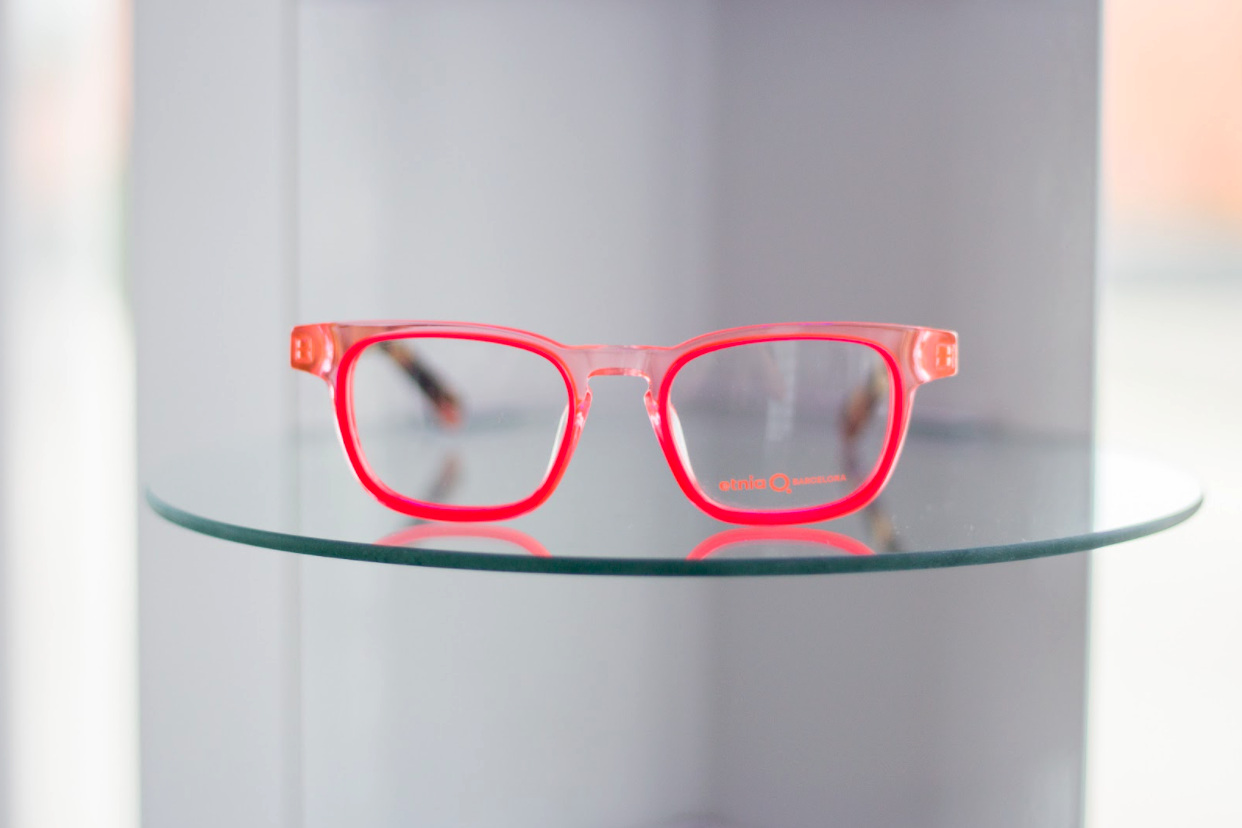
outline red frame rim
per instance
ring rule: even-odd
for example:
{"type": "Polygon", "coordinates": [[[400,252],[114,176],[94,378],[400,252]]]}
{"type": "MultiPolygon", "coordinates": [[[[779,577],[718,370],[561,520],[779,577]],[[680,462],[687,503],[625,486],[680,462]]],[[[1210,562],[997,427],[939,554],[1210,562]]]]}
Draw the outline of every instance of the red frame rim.
{"type": "Polygon", "coordinates": [[[550,497],[564,473],[577,436],[578,395],[570,369],[554,350],[526,340],[490,333],[393,331],[361,339],[351,345],[341,357],[334,387],[334,402],[341,439],[352,468],[362,485],[387,507],[402,513],[431,520],[454,521],[496,521],[509,519],[537,508],[550,497]],[[568,412],[556,456],[538,488],[528,498],[494,506],[458,506],[428,503],[404,496],[387,486],[371,469],[362,450],[354,419],[352,391],[353,371],[358,358],[366,348],[383,341],[420,338],[460,339],[516,347],[547,359],[559,372],[564,382],[568,400],[568,412]]]}
{"type": "Polygon", "coordinates": [[[867,506],[884,486],[894,470],[904,439],[909,408],[906,388],[896,356],[880,343],[840,335],[790,334],[767,336],[757,334],[707,343],[682,354],[670,365],[662,380],[657,396],[659,419],[658,438],[667,461],[681,489],[696,506],[709,515],[724,522],[753,525],[784,525],[818,522],[843,516],[867,506]],[[677,451],[668,414],[669,399],[676,376],[688,362],[707,353],[742,345],[791,340],[822,340],[846,342],[863,345],[877,351],[885,361],[892,384],[889,421],[884,450],[866,481],[845,498],[818,506],[795,509],[757,511],[731,508],[715,502],[700,488],[687,459],[683,459],[677,451]]]}

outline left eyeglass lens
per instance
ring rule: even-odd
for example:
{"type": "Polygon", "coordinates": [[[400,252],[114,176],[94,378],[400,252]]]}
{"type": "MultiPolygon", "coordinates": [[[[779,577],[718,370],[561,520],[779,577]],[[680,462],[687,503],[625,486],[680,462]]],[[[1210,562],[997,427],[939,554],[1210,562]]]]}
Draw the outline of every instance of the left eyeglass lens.
{"type": "Polygon", "coordinates": [[[860,343],[827,339],[790,339],[730,345],[698,356],[683,365],[672,381],[668,410],[678,450],[704,496],[728,509],[771,512],[804,509],[841,501],[860,489],[873,474],[894,429],[890,417],[893,387],[889,366],[877,350],[860,343]]]}
{"type": "Polygon", "coordinates": [[[522,501],[536,492],[545,481],[569,427],[570,392],[557,366],[544,356],[514,345],[448,337],[414,336],[367,345],[354,367],[351,390],[355,423],[361,451],[374,476],[403,497],[435,505],[494,507],[522,501]]]}

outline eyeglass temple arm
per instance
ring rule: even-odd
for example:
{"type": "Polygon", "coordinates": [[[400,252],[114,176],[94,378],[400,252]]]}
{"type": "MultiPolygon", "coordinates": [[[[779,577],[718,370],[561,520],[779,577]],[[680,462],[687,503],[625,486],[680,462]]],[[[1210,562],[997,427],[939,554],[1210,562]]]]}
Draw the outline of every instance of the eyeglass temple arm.
{"type": "MultiPolygon", "coordinates": [[[[857,440],[888,390],[888,375],[883,365],[879,367],[845,399],[840,418],[840,427],[852,476],[858,473],[857,440]]],[[[924,334],[915,354],[917,373],[926,381],[949,377],[957,374],[957,339],[955,334],[942,331],[931,331],[924,334]]],[[[883,504],[883,498],[877,497],[863,509],[863,517],[868,523],[874,544],[884,552],[901,551],[892,517],[883,504]]]]}
{"type": "MultiPolygon", "coordinates": [[[[380,348],[415,384],[430,403],[441,422],[447,425],[459,425],[463,418],[463,407],[459,397],[441,377],[418,358],[412,349],[401,342],[387,340],[379,343],[380,348]]],[[[291,366],[328,380],[336,363],[334,355],[344,351],[355,339],[354,332],[348,327],[333,330],[328,325],[305,325],[294,328],[291,339],[291,366]]]]}
{"type": "Polygon", "coordinates": [[[417,386],[432,405],[443,423],[450,425],[459,425],[462,419],[462,406],[457,394],[450,390],[447,384],[421,360],[417,356],[412,348],[402,343],[390,340],[379,343],[380,347],[417,386]]]}
{"type": "MultiPolygon", "coordinates": [[[[842,409],[840,424],[842,435],[851,447],[873,415],[876,407],[888,390],[888,372],[882,364],[847,397],[842,409]]],[[[924,382],[952,376],[957,373],[957,339],[955,334],[945,331],[928,331],[921,335],[915,351],[915,371],[924,382]]]]}
{"type": "Polygon", "coordinates": [[[840,416],[840,429],[846,444],[852,449],[855,442],[874,413],[878,404],[888,389],[888,372],[886,366],[880,365],[870,375],[867,380],[861,383],[846,397],[840,416]]]}

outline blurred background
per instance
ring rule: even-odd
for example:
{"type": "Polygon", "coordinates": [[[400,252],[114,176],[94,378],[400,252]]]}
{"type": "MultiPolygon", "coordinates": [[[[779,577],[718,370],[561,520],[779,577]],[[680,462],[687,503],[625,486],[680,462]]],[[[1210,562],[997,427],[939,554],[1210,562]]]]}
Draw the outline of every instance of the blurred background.
{"type": "Polygon", "coordinates": [[[133,325],[124,262],[125,194],[130,116],[130,29],[127,3],[111,0],[7,1],[0,5],[0,189],[0,574],[1,741],[0,822],[6,825],[137,825],[137,508],[133,325]]]}
{"type": "MultiPolygon", "coordinates": [[[[1176,531],[1092,556],[1086,825],[1096,828],[1177,824],[1232,825],[1242,823],[1242,805],[1233,788],[1242,768],[1242,673],[1242,613],[1236,600],[1242,562],[1234,528],[1242,517],[1241,444],[1236,425],[1242,367],[1234,357],[1233,331],[1242,308],[1242,5],[1234,0],[1110,0],[1103,5],[1095,414],[1097,439],[1159,456],[1198,475],[1208,493],[1199,517],[1176,531]]],[[[127,276],[127,170],[144,147],[130,145],[132,8],[120,0],[2,0],[0,8],[0,487],[0,824],[14,827],[138,825],[138,562],[134,322],[127,276]]]]}
{"type": "Polygon", "coordinates": [[[1242,515],[1242,440],[1236,427],[1242,366],[1234,356],[1235,324],[1242,311],[1242,5],[1232,0],[1194,0],[1173,4],[1149,0],[1105,0],[1103,24],[1100,262],[1096,405],[1098,439],[1164,458],[1197,474],[1207,494],[1204,509],[1180,531],[1135,542],[1117,554],[1093,555],[1087,820],[1089,826],[1228,825],[1242,821],[1242,801],[1228,793],[1242,768],[1242,712],[1230,700],[1242,696],[1242,609],[1234,596],[1242,577],[1242,545],[1235,530],[1242,515]]]}

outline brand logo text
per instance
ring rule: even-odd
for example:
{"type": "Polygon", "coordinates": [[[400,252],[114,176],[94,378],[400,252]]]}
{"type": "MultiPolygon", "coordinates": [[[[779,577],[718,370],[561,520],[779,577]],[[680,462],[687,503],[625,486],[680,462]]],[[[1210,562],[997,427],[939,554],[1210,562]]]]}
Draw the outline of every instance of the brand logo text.
{"type": "Polygon", "coordinates": [[[846,481],[846,476],[841,474],[799,477],[792,477],[783,473],[775,473],[766,478],[756,478],[752,475],[745,478],[732,478],[725,480],[720,480],[718,486],[721,491],[734,491],[767,490],[784,493],[792,493],[792,487],[808,485],[818,485],[846,481]]]}

